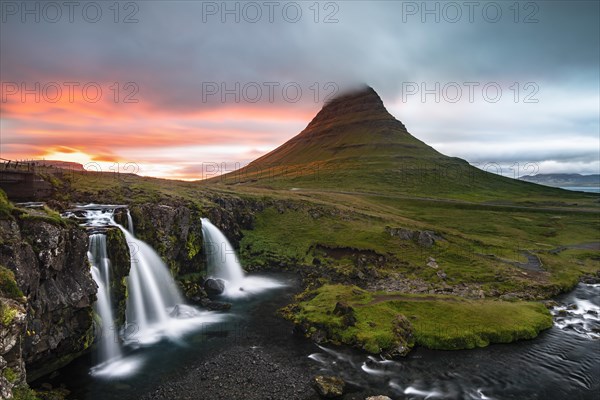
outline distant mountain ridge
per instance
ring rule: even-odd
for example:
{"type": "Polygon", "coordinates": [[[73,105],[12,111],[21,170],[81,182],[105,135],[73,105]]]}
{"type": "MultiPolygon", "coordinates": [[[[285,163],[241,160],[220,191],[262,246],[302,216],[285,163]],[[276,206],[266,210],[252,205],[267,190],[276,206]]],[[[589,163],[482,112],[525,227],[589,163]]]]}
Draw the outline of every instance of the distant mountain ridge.
{"type": "Polygon", "coordinates": [[[524,176],[519,179],[529,182],[556,187],[600,187],[600,174],[583,175],[579,174],[564,174],[558,173],[556,174],[541,174],[524,176]]]}

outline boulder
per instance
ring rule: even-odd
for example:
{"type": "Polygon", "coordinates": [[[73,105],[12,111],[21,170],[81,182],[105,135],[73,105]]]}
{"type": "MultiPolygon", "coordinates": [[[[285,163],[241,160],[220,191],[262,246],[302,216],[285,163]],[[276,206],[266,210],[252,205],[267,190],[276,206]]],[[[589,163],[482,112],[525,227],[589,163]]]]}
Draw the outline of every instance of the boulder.
{"type": "Polygon", "coordinates": [[[321,397],[326,398],[337,398],[342,396],[345,388],[345,384],[344,380],[338,377],[334,376],[325,376],[319,375],[314,378],[314,386],[317,392],[321,397]]]}
{"type": "Polygon", "coordinates": [[[206,280],[204,284],[204,288],[207,294],[212,295],[219,295],[223,293],[225,289],[225,283],[222,279],[214,278],[210,278],[206,280]]]}
{"type": "Polygon", "coordinates": [[[382,395],[377,395],[379,396],[374,396],[368,397],[364,400],[393,400],[390,397],[382,395]]]}
{"type": "Polygon", "coordinates": [[[344,326],[354,326],[357,322],[354,309],[351,306],[344,302],[337,302],[333,311],[334,315],[341,316],[344,326]]]}

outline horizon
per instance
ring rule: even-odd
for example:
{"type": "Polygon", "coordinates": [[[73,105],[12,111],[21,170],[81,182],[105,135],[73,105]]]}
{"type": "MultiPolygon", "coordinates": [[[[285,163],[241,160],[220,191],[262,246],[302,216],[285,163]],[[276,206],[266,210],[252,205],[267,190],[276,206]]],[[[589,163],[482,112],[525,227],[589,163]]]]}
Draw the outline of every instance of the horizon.
{"type": "Polygon", "coordinates": [[[0,42],[3,55],[0,61],[2,96],[0,104],[1,159],[53,159],[98,165],[102,170],[112,171],[133,165],[141,176],[189,180],[204,179],[206,165],[226,165],[228,173],[265,154],[297,135],[332,95],[366,82],[380,94],[388,111],[407,126],[409,133],[446,155],[461,158],[476,166],[499,165],[503,175],[518,177],[532,173],[577,173],[585,175],[600,173],[598,105],[599,34],[598,3],[583,2],[522,2],[517,9],[484,1],[482,9],[501,7],[497,18],[459,2],[461,9],[454,19],[446,3],[436,3],[434,12],[421,9],[418,2],[382,3],[350,2],[325,2],[314,8],[302,2],[298,20],[292,19],[290,2],[285,2],[286,10],[254,21],[246,4],[238,3],[228,12],[215,2],[185,3],[185,7],[175,7],[166,1],[147,3],[119,3],[119,11],[101,6],[98,21],[77,9],[72,14],[36,3],[3,2],[0,42]]]}

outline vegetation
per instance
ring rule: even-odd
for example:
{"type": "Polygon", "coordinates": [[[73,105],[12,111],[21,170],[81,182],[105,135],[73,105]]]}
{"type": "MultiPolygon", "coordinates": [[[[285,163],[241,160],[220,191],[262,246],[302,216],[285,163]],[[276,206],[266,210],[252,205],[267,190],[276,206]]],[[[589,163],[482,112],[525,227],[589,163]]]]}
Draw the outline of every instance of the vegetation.
{"type": "Polygon", "coordinates": [[[19,299],[23,297],[23,293],[18,286],[13,272],[4,266],[0,265],[0,296],[3,297],[13,299],[19,299]]]}
{"type": "Polygon", "coordinates": [[[27,385],[24,385],[13,389],[13,399],[16,400],[41,400],[37,395],[37,393],[27,385]]]}
{"type": "Polygon", "coordinates": [[[17,375],[13,369],[9,367],[6,367],[2,372],[3,375],[10,384],[14,383],[17,379],[18,378],[17,375]]]}
{"type": "Polygon", "coordinates": [[[9,202],[5,192],[1,189],[0,190],[0,217],[10,217],[11,213],[14,208],[14,206],[9,202]]]}
{"type": "Polygon", "coordinates": [[[431,295],[418,295],[397,293],[369,292],[354,286],[336,285],[325,285],[315,290],[309,291],[299,296],[297,303],[284,309],[284,314],[298,324],[308,326],[308,334],[314,333],[318,329],[323,329],[330,341],[357,346],[371,353],[385,352],[397,345],[397,338],[394,332],[394,324],[400,314],[404,316],[411,322],[415,343],[429,348],[446,350],[467,349],[486,346],[491,343],[504,343],[522,339],[530,339],[536,337],[539,332],[552,326],[552,316],[541,303],[531,302],[509,302],[494,300],[470,300],[455,296],[431,295]],[[333,312],[338,302],[345,302],[354,308],[357,322],[354,326],[344,325],[342,316],[337,315],[333,312]]]}

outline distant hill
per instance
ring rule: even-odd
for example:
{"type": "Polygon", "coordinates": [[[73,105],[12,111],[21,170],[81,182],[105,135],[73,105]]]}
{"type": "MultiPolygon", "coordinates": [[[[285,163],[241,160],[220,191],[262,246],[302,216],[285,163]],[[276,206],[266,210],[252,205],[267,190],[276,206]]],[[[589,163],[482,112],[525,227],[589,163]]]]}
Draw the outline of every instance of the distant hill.
{"type": "Polygon", "coordinates": [[[575,174],[539,174],[535,175],[531,175],[520,177],[521,180],[554,187],[600,187],[600,175],[598,174],[587,175],[575,174]]]}
{"type": "Polygon", "coordinates": [[[340,95],[326,104],[302,132],[279,147],[238,170],[209,180],[211,184],[253,186],[272,189],[350,191],[399,194],[415,196],[483,201],[511,198],[569,197],[570,193],[500,176],[486,172],[472,166],[466,161],[459,158],[446,156],[410,134],[403,123],[394,118],[386,109],[378,94],[370,87],[366,86],[360,90],[340,95]]]}
{"type": "Polygon", "coordinates": [[[82,164],[74,162],[63,161],[57,160],[34,160],[30,161],[37,166],[44,167],[51,167],[55,168],[68,169],[76,171],[83,171],[85,170],[82,164]]]}

